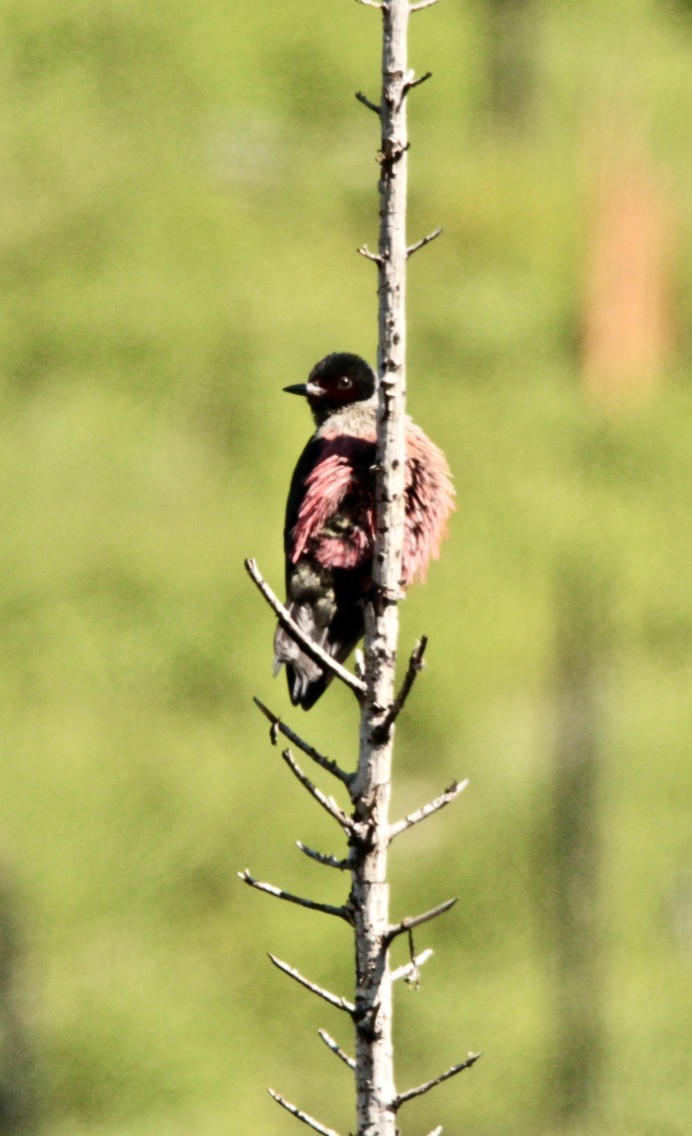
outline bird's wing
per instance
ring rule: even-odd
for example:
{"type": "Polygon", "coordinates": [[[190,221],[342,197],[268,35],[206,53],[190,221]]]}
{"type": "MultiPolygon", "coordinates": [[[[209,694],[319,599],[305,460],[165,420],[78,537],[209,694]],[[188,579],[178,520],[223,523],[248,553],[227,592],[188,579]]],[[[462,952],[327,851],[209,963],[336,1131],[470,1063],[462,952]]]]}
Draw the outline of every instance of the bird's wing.
{"type": "Polygon", "coordinates": [[[296,563],[307,552],[326,568],[353,568],[371,555],[374,532],[371,467],[374,459],[374,443],[348,435],[321,439],[310,468],[302,482],[302,491],[295,513],[295,521],[288,535],[287,548],[290,561],[296,563]]]}

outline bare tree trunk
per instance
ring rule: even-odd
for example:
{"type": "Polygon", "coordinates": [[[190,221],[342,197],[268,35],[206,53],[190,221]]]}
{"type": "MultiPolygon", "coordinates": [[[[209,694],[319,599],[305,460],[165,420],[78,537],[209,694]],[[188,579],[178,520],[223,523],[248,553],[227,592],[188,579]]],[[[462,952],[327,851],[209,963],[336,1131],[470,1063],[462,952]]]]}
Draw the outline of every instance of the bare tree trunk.
{"type": "Polygon", "coordinates": [[[612,411],[633,409],[642,406],[657,393],[674,358],[679,333],[676,325],[675,276],[680,254],[674,207],[650,156],[637,153],[636,142],[619,139],[600,142],[600,168],[592,179],[589,213],[590,238],[586,268],[582,323],[582,361],[583,379],[588,395],[612,411]]]}
{"type": "MultiPolygon", "coordinates": [[[[359,0],[364,5],[380,9],[383,23],[382,92],[379,105],[360,93],[356,97],[381,119],[379,251],[358,250],[377,265],[379,281],[378,395],[376,473],[376,531],[372,597],[365,610],[364,672],[353,676],[307,638],[262,578],[254,561],[246,561],[246,569],[284,628],[306,653],[353,691],[361,706],[358,768],[350,774],[316,750],[256,699],[257,704],[271,723],[271,740],[275,745],[279,733],[348,789],[354,812],[350,818],[304,774],[287,748],[282,755],[297,779],[346,834],[351,852],[346,860],[319,853],[299,843],[301,850],[322,865],[352,872],[349,900],[341,908],[306,899],[255,879],[246,871],[239,874],[246,884],[277,898],[345,920],[354,928],[356,967],[355,998],[353,1002],[325,990],[270,955],[274,965],[309,991],[351,1016],[355,1030],[355,1058],[349,1057],[329,1034],[321,1030],[320,1038],[355,1073],[357,1136],[397,1136],[397,1112],[402,1105],[473,1065],[480,1055],[474,1052],[436,1078],[399,1094],[395,1088],[392,1031],[392,989],[394,980],[413,977],[432,952],[426,951],[392,973],[389,963],[389,946],[396,937],[449,910],[456,900],[450,900],[424,913],[392,924],[389,913],[388,850],[393,839],[455,800],[467,783],[455,782],[433,801],[393,824],[389,820],[394,723],[422,666],[425,638],[414,648],[400,692],[395,692],[405,519],[405,434],[406,266],[409,255],[439,235],[439,228],[409,247],[406,242],[407,171],[408,144],[406,106],[408,92],[431,76],[427,73],[417,79],[407,65],[407,38],[409,15],[437,1],[359,0]]],[[[321,1136],[338,1136],[332,1130],[270,1089],[276,1102],[321,1136]]]]}
{"type": "Polygon", "coordinates": [[[399,624],[397,601],[401,597],[402,557],[404,531],[405,415],[407,136],[406,103],[408,0],[393,0],[383,12],[381,125],[380,229],[378,254],[379,335],[378,352],[379,390],[376,495],[377,536],[374,561],[375,601],[366,611],[365,662],[367,693],[362,705],[356,808],[356,817],[369,823],[372,844],[363,846],[356,856],[352,874],[352,899],[356,923],[356,1073],[358,1136],[394,1136],[396,1128],[392,1032],[392,986],[388,952],[389,908],[388,859],[393,727],[382,730],[383,719],[393,700],[399,624]]]}

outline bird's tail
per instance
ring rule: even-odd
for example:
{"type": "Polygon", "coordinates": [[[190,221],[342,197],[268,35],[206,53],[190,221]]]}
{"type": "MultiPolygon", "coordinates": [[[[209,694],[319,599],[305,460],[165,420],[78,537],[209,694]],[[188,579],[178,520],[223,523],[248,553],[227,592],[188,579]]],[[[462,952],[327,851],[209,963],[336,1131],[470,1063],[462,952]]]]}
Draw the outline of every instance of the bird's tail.
{"type": "MultiPolygon", "coordinates": [[[[307,710],[311,708],[324,692],[333,677],[331,671],[326,670],[308,656],[287,631],[280,626],[276,630],[274,642],[274,676],[285,664],[290,699],[293,705],[298,705],[307,710]]],[[[339,619],[340,612],[328,627],[317,627],[313,606],[308,603],[288,603],[287,610],[304,634],[339,662],[344,662],[362,635],[362,607],[355,611],[351,607],[348,620],[339,619]]]]}
{"type": "MultiPolygon", "coordinates": [[[[285,629],[278,625],[274,640],[274,677],[278,674],[282,666],[285,664],[291,701],[294,705],[302,705],[305,709],[309,708],[325,689],[328,679],[322,667],[308,656],[285,629]]],[[[303,633],[319,646],[328,649],[326,642],[328,629],[317,629],[310,605],[290,603],[286,606],[288,611],[303,633]]]]}

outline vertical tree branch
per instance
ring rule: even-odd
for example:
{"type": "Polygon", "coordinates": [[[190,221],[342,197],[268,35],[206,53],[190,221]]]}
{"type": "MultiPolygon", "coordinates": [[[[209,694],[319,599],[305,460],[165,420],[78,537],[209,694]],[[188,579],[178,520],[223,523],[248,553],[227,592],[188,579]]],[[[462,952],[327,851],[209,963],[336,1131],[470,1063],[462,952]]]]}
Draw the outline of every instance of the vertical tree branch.
{"type": "MultiPolygon", "coordinates": [[[[392,925],[389,916],[388,849],[393,838],[450,803],[466,785],[454,783],[442,796],[391,826],[389,819],[394,726],[422,663],[425,639],[414,649],[400,693],[394,694],[399,630],[398,603],[402,597],[405,520],[406,275],[407,257],[437,236],[437,230],[408,247],[406,236],[407,186],[407,95],[430,75],[416,79],[406,64],[409,13],[429,6],[436,0],[424,0],[412,6],[409,0],[359,0],[365,6],[380,9],[382,21],[382,91],[379,105],[359,94],[359,100],[378,115],[381,125],[379,196],[380,229],[377,254],[364,246],[358,251],[378,267],[378,371],[377,442],[375,464],[375,537],[372,592],[365,607],[364,662],[352,676],[330,658],[324,664],[356,692],[361,709],[357,772],[348,774],[309,745],[258,703],[272,724],[271,741],[281,732],[316,763],[343,781],[354,805],[351,818],[312,784],[286,749],[282,754],[299,781],[339,824],[348,836],[349,854],[345,860],[319,853],[299,843],[299,848],[320,864],[351,871],[351,893],[343,908],[319,903],[255,880],[246,871],[240,876],[248,885],[289,902],[344,919],[354,928],[356,964],[355,996],[352,1003],[327,992],[272,956],[273,964],[314,993],[347,1012],[355,1025],[355,1054],[352,1059],[322,1030],[319,1036],[356,1075],[357,1136],[397,1136],[396,1114],[400,1106],[474,1063],[475,1054],[434,1080],[398,1095],[394,1079],[392,1027],[392,988],[395,978],[417,982],[418,968],[431,952],[415,957],[411,930],[450,909],[454,900],[392,925]],[[397,936],[408,932],[411,962],[391,972],[388,947],[397,936]]],[[[248,571],[284,626],[303,647],[306,638],[261,578],[253,562],[247,562],[248,571]]],[[[328,1136],[336,1134],[270,1089],[279,1104],[313,1130],[328,1136]]],[[[305,650],[321,664],[318,649],[305,650]]]]}
{"type": "Polygon", "coordinates": [[[356,933],[356,1044],[357,1136],[395,1136],[397,1095],[394,1082],[392,1030],[392,980],[388,956],[389,900],[387,865],[393,722],[382,728],[393,704],[398,632],[398,601],[401,597],[405,471],[405,349],[407,149],[406,92],[409,0],[391,0],[382,9],[383,28],[380,172],[380,224],[378,257],[379,334],[378,339],[379,400],[377,419],[376,523],[373,601],[366,607],[364,643],[366,691],[361,713],[359,765],[354,785],[355,816],[368,827],[368,840],[357,845],[352,872],[352,901],[356,933]]]}

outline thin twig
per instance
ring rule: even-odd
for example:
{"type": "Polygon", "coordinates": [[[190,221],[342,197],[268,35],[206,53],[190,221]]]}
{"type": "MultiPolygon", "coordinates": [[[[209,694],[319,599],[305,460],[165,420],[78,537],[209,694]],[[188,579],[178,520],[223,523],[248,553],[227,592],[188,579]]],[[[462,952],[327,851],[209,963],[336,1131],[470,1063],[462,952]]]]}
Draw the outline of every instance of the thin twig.
{"type": "Polygon", "coordinates": [[[438,2],[438,0],[419,0],[419,2],[410,6],[409,12],[412,13],[428,8],[432,6],[438,2]]]}
{"type": "Polygon", "coordinates": [[[255,560],[250,557],[243,562],[247,573],[276,615],[281,626],[310,658],[325,670],[329,671],[353,691],[360,700],[366,690],[365,683],[357,678],[325,651],[314,643],[301,629],[275,595],[260,573],[255,560]]]}
{"type": "Polygon", "coordinates": [[[305,1124],[321,1136],[340,1136],[336,1131],[323,1125],[312,1117],[288,1101],[273,1089],[268,1088],[268,1092],[273,1099],[287,1111],[305,1124]]]}
{"type": "Polygon", "coordinates": [[[417,973],[420,967],[424,965],[434,953],[432,949],[428,948],[416,956],[412,958],[410,962],[394,970],[391,974],[391,980],[395,982],[399,980],[412,981],[417,981],[417,973]]]}
{"type": "Polygon", "coordinates": [[[389,710],[376,732],[378,738],[386,738],[390,730],[404,706],[414,684],[416,677],[424,667],[423,657],[428,643],[427,636],[422,636],[412,651],[405,676],[402,685],[389,710]]]}
{"type": "Polygon", "coordinates": [[[468,785],[468,779],[461,782],[455,782],[436,799],[390,826],[390,841],[400,834],[438,811],[456,799],[468,785]]]}
{"type": "Polygon", "coordinates": [[[380,0],[357,0],[357,2],[362,4],[368,6],[379,9],[383,9],[386,5],[384,2],[380,2],[380,0]]]}
{"type": "Polygon", "coordinates": [[[381,115],[381,109],[380,105],[373,102],[362,92],[359,91],[355,93],[356,99],[369,109],[379,116],[381,115]]]}
{"type": "Polygon", "coordinates": [[[384,259],[382,255],[378,253],[374,253],[369,249],[367,245],[363,245],[356,250],[362,256],[380,265],[382,264],[384,259]]]}
{"type": "Polygon", "coordinates": [[[452,1067],[438,1077],[423,1084],[398,1095],[391,1105],[396,1112],[401,1105],[426,1093],[435,1087],[456,1075],[462,1071],[473,1066],[480,1057],[482,1053],[469,1053],[466,1060],[452,1067]]]}
{"type": "Polygon", "coordinates": [[[397,936],[425,923],[435,918],[451,909],[457,902],[457,898],[452,898],[418,916],[410,917],[406,917],[399,923],[390,927],[386,936],[386,943],[391,943],[397,936]]]}
{"type": "Polygon", "coordinates": [[[407,248],[407,257],[409,257],[417,251],[433,241],[443,232],[442,226],[437,228],[407,248]]]}
{"type": "Polygon", "coordinates": [[[405,95],[411,90],[429,80],[434,74],[429,70],[417,78],[411,70],[403,86],[402,94],[405,95]]]}
{"type": "Polygon", "coordinates": [[[313,983],[301,975],[296,969],[269,953],[269,959],[275,967],[293,979],[305,988],[318,996],[331,1005],[352,1015],[355,1011],[355,1006],[347,1000],[337,996],[313,983]]]}
{"type": "Polygon", "coordinates": [[[353,775],[346,772],[333,760],[321,754],[311,745],[305,741],[292,729],[262,703],[258,698],[254,696],[253,701],[271,724],[270,736],[273,746],[277,744],[276,734],[279,732],[300,749],[308,757],[339,780],[349,788],[353,780],[353,775]]]}
{"type": "Polygon", "coordinates": [[[355,1069],[355,1062],[324,1029],[319,1029],[318,1034],[328,1048],[340,1058],[345,1065],[351,1069],[355,1069]]]}
{"type": "Polygon", "coordinates": [[[345,813],[331,797],[327,797],[307,776],[292,756],[291,751],[287,748],[282,751],[282,757],[297,779],[324,810],[347,832],[351,834],[360,832],[361,827],[345,813]]]}
{"type": "Polygon", "coordinates": [[[238,873],[239,878],[249,886],[272,896],[311,910],[338,917],[350,923],[351,917],[348,909],[343,906],[339,907],[311,900],[286,891],[266,882],[259,881],[252,877],[247,869],[238,873]]]}
{"type": "Polygon", "coordinates": [[[308,857],[323,865],[342,870],[347,870],[352,866],[351,859],[339,859],[332,855],[327,855],[319,852],[307,846],[301,841],[296,841],[296,846],[308,857]]]}
{"type": "Polygon", "coordinates": [[[442,1125],[438,1125],[433,1131],[428,1134],[428,1136],[441,1136],[443,1129],[442,1125]]]}

